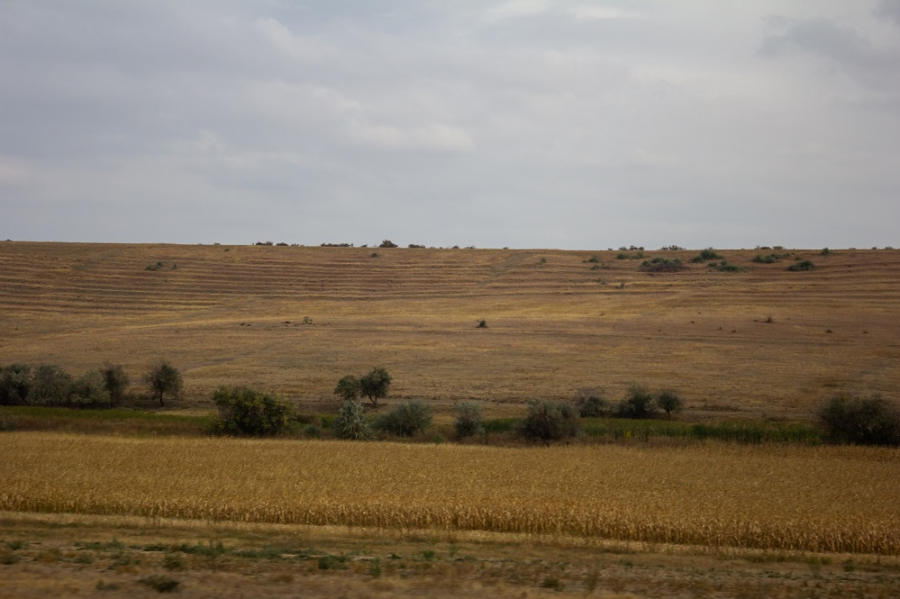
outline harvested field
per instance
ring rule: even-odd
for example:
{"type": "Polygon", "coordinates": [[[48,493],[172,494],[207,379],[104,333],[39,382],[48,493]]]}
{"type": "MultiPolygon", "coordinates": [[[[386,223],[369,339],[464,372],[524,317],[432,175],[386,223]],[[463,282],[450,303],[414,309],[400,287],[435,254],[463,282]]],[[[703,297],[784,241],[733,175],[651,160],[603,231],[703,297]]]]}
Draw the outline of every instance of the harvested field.
{"type": "Polygon", "coordinates": [[[603,387],[614,400],[635,380],[651,388],[673,387],[687,399],[686,419],[763,417],[808,420],[823,398],[841,392],[895,394],[900,378],[900,250],[841,250],[822,257],[818,251],[796,251],[772,265],[752,262],[767,250],[718,251],[732,263],[750,269],[746,272],[718,272],[690,261],[697,251],[646,251],[644,256],[682,259],[688,268],[677,273],[647,274],[640,269],[641,259],[618,259],[616,251],[464,250],[23,243],[2,242],[0,248],[0,362],[55,363],[77,373],[110,361],[125,365],[140,392],[139,378],[159,357],[171,360],[185,373],[186,398],[175,407],[210,408],[209,394],[221,384],[243,384],[278,392],[305,404],[333,400],[332,390],[339,377],[382,365],[394,375],[393,398],[428,398],[439,408],[464,397],[490,401],[488,414],[516,410],[527,398],[570,398],[579,387],[603,387]],[[786,267],[801,257],[817,264],[812,272],[789,272],[786,267]],[[487,319],[488,329],[474,328],[479,318],[487,319]]]}
{"type": "Polygon", "coordinates": [[[838,447],[761,446],[752,448],[717,444],[661,449],[612,446],[586,446],[516,449],[469,446],[315,441],[257,441],[226,439],[131,439],[22,432],[1,435],[0,510],[133,516],[289,524],[341,525],[398,529],[466,530],[775,550],[900,554],[900,487],[900,454],[893,450],[838,447]]]}

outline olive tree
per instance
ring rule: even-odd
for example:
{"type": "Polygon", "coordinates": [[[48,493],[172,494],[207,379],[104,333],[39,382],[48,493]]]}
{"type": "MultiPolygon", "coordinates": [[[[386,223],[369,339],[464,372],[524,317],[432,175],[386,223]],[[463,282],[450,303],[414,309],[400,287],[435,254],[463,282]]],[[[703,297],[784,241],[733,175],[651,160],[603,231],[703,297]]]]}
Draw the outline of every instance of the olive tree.
{"type": "Polygon", "coordinates": [[[146,376],[146,380],[151,390],[152,395],[160,401],[160,406],[164,406],[164,398],[167,394],[173,398],[177,398],[181,393],[183,382],[180,371],[166,361],[161,361],[159,364],[152,368],[146,376]]]}

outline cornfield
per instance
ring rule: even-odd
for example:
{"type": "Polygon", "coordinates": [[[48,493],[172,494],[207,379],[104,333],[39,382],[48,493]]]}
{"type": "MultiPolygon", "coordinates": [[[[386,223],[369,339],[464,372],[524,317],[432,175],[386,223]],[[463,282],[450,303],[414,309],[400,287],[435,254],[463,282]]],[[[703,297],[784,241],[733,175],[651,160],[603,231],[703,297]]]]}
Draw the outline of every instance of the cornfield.
{"type": "Polygon", "coordinates": [[[702,445],[679,448],[596,446],[523,448],[316,441],[185,438],[145,439],[16,432],[0,435],[0,510],[118,515],[320,525],[338,525],[411,529],[469,530],[592,537],[633,541],[787,550],[900,554],[900,452],[878,448],[702,445]]]}

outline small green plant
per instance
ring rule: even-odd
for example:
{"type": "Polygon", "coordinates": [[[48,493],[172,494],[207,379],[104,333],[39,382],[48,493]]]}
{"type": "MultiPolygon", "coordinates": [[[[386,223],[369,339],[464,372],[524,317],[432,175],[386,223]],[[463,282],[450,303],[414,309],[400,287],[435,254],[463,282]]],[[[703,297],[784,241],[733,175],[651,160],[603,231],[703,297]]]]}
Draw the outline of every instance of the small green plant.
{"type": "Polygon", "coordinates": [[[457,415],[454,423],[454,427],[457,437],[461,439],[464,438],[482,434],[484,433],[483,419],[481,405],[475,402],[467,401],[457,403],[453,408],[457,415]]]}
{"type": "Polygon", "coordinates": [[[410,437],[423,432],[430,426],[432,418],[432,409],[423,402],[418,400],[411,400],[405,403],[397,405],[389,412],[376,421],[375,428],[382,431],[402,437],[410,437]]]}
{"type": "Polygon", "coordinates": [[[349,568],[349,556],[341,555],[336,556],[332,555],[324,555],[318,558],[318,569],[323,570],[344,570],[349,568]]]}
{"type": "Polygon", "coordinates": [[[482,329],[486,329],[488,326],[485,319],[479,319],[477,323],[476,328],[482,329]]]}
{"type": "Polygon", "coordinates": [[[787,270],[792,272],[805,271],[811,271],[815,269],[814,263],[809,260],[801,260],[789,266],[787,270]]]}
{"type": "Polygon", "coordinates": [[[585,260],[585,262],[592,263],[597,263],[597,264],[601,263],[601,261],[599,257],[595,254],[589,259],[585,260]]]}
{"type": "Polygon", "coordinates": [[[726,260],[722,260],[718,263],[712,262],[707,266],[713,270],[720,272],[747,272],[749,268],[730,263],[726,260]]]}
{"type": "Polygon", "coordinates": [[[335,438],[350,440],[367,440],[373,438],[373,434],[371,428],[368,418],[364,415],[364,407],[360,402],[354,399],[350,399],[343,402],[333,423],[332,430],[335,438]]]}
{"type": "Polygon", "coordinates": [[[168,553],[164,556],[163,565],[166,570],[173,571],[182,571],[186,569],[186,565],[181,556],[175,553],[168,553]]]}
{"type": "Polygon", "coordinates": [[[160,261],[155,264],[152,264],[145,267],[145,270],[150,271],[157,271],[161,270],[164,266],[163,262],[160,261]]]}

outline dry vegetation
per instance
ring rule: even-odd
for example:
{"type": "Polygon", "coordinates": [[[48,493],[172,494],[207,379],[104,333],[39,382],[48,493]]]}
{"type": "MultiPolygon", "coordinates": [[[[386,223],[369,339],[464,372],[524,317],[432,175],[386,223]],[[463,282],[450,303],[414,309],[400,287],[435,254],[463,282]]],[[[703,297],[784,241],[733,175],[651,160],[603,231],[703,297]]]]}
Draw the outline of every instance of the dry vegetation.
{"type": "Polygon", "coordinates": [[[343,525],[396,529],[470,530],[667,543],[787,550],[900,554],[900,486],[900,454],[891,450],[855,448],[747,447],[716,445],[644,450],[631,447],[594,446],[511,449],[469,446],[319,441],[256,441],[225,439],[132,439],[22,432],[1,435],[0,509],[35,512],[99,514],[294,524],[343,525]]]}
{"type": "Polygon", "coordinates": [[[106,360],[122,363],[135,377],[163,356],[185,372],[186,400],[176,406],[210,408],[209,394],[220,384],[249,384],[305,402],[329,400],[337,378],[381,364],[394,375],[393,396],[433,398],[438,407],[464,397],[491,401],[489,414],[516,409],[528,398],[570,398],[579,387],[601,386],[617,398],[635,379],[652,388],[674,387],[689,401],[689,419],[728,417],[808,419],[821,398],[843,391],[892,395],[900,384],[900,251],[890,250],[798,251],[774,264],[752,263],[757,251],[717,251],[731,263],[750,268],[748,272],[716,272],[690,261],[697,251],[647,251],[645,257],[681,258],[687,269],[676,273],[642,273],[639,260],[618,260],[616,251],[460,250],[20,243],[4,242],[0,248],[0,362],[57,363],[74,372],[95,368],[106,360]],[[796,256],[816,262],[814,272],[787,272],[796,256]],[[486,318],[488,329],[474,328],[479,318],[486,318]]]}

